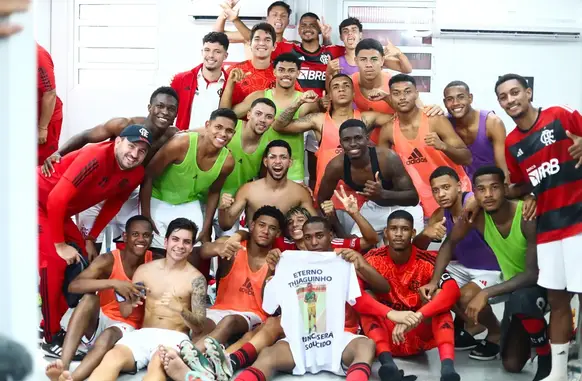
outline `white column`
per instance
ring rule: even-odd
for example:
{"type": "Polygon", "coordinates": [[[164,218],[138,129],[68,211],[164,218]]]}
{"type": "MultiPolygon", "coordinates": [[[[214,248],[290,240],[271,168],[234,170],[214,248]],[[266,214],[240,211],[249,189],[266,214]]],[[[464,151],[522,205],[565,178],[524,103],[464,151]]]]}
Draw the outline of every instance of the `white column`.
{"type": "MultiPolygon", "coordinates": [[[[0,332],[25,345],[33,357],[37,357],[36,341],[39,318],[39,310],[37,304],[38,273],[37,268],[37,222],[36,147],[37,108],[36,83],[36,53],[32,12],[11,15],[11,21],[24,26],[24,31],[5,39],[0,39],[0,141],[2,146],[0,150],[0,239],[1,246],[0,264],[0,332]]],[[[29,379],[40,379],[38,374],[29,379]]]]}

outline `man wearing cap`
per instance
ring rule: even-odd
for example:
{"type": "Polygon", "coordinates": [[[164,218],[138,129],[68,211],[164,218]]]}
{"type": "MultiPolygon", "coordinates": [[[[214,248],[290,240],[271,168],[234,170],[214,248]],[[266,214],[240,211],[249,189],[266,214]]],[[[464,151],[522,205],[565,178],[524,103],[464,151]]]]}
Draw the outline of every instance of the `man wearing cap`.
{"type": "Polygon", "coordinates": [[[68,308],[62,292],[62,286],[67,265],[78,261],[78,251],[66,242],[74,243],[86,253],[86,245],[94,245],[91,239],[85,241],[71,217],[96,204],[105,201],[88,237],[96,237],[107,224],[116,214],[135,188],[143,181],[145,170],[141,165],[152,145],[152,133],[142,125],[130,125],[123,130],[115,140],[87,146],[64,156],[59,163],[55,163],[54,171],[49,178],[42,175],[40,166],[37,170],[38,194],[38,232],[40,291],[42,302],[45,341],[49,343],[60,329],[60,320],[68,308]]]}

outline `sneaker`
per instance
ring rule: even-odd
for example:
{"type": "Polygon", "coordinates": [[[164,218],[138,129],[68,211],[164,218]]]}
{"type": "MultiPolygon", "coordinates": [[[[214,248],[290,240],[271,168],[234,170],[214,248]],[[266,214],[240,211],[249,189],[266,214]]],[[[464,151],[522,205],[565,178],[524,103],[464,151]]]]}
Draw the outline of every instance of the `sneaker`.
{"type": "Polygon", "coordinates": [[[217,381],[227,381],[231,379],[234,373],[230,357],[226,354],[224,346],[219,343],[218,341],[211,337],[207,337],[204,342],[207,352],[206,352],[209,359],[214,365],[215,375],[217,381]]]}
{"type": "Polygon", "coordinates": [[[465,330],[458,331],[460,332],[455,332],[455,336],[454,340],[455,344],[455,350],[462,351],[470,350],[475,348],[478,344],[477,340],[473,339],[475,338],[465,330]]]}
{"type": "Polygon", "coordinates": [[[485,340],[483,340],[470,352],[469,357],[476,360],[487,361],[496,359],[499,355],[500,349],[499,345],[485,340]]]}
{"type": "Polygon", "coordinates": [[[38,342],[39,346],[44,343],[44,328],[40,326],[38,328],[38,342]]]}
{"type": "MultiPolygon", "coordinates": [[[[63,350],[61,344],[55,342],[53,343],[42,343],[41,348],[44,356],[51,358],[60,359],[62,355],[63,350]]],[[[83,360],[86,354],[79,351],[77,351],[73,357],[71,361],[76,361],[78,362],[83,360]]]]}
{"type": "Polygon", "coordinates": [[[214,381],[214,379],[208,378],[196,371],[192,370],[186,374],[185,381],[214,381]]]}
{"type": "Polygon", "coordinates": [[[205,355],[197,350],[194,346],[190,340],[184,340],[180,345],[180,355],[183,360],[190,369],[196,372],[201,376],[208,380],[215,381],[216,378],[213,367],[205,355]]]}
{"type": "Polygon", "coordinates": [[[568,362],[568,381],[578,381],[582,380],[582,374],[581,367],[582,363],[581,360],[573,360],[568,362]]]}
{"type": "Polygon", "coordinates": [[[543,356],[537,356],[538,361],[537,370],[537,371],[533,380],[534,381],[539,381],[543,380],[550,374],[551,370],[551,355],[547,355],[543,356]]]}

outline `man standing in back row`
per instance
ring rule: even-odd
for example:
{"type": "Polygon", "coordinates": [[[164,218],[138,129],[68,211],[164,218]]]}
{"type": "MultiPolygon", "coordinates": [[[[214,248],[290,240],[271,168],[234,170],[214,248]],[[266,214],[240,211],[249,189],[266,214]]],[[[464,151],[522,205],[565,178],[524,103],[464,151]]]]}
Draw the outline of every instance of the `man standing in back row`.
{"type": "Polygon", "coordinates": [[[533,191],[537,199],[537,255],[539,267],[538,285],[548,289],[548,300],[551,308],[550,331],[552,358],[552,371],[544,381],[565,381],[567,377],[567,363],[570,340],[572,336],[572,314],[570,306],[571,293],[582,294],[582,278],[579,273],[582,262],[579,254],[582,243],[582,167],[582,115],[577,111],[562,107],[551,107],[543,110],[534,108],[531,102],[532,90],[525,78],[515,74],[507,74],[500,77],[494,87],[500,105],[518,126],[506,137],[506,158],[512,185],[507,197],[516,199],[533,191]]]}
{"type": "Polygon", "coordinates": [[[60,329],[60,320],[68,308],[62,290],[67,265],[78,262],[80,253],[68,243],[73,242],[86,253],[84,239],[71,217],[106,199],[89,235],[95,238],[116,214],[135,188],[140,184],[144,176],[144,169],[141,165],[152,143],[152,133],[141,125],[133,125],[124,129],[114,142],[106,142],[85,147],[67,155],[54,167],[55,171],[49,178],[41,174],[41,168],[37,168],[38,196],[38,227],[40,290],[44,323],[45,343],[52,343],[53,337],[60,329]]]}

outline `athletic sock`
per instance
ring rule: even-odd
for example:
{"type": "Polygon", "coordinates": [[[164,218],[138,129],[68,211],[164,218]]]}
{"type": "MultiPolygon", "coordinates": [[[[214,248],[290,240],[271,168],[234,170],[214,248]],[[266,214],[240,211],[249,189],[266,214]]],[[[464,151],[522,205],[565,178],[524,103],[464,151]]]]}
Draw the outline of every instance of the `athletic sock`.
{"type": "Polygon", "coordinates": [[[559,344],[555,344],[551,343],[551,363],[552,365],[550,375],[544,380],[563,380],[567,379],[567,364],[569,348],[569,343],[559,344]]]}
{"type": "Polygon", "coordinates": [[[256,368],[252,367],[249,367],[243,371],[234,379],[240,381],[266,381],[266,377],[262,371],[256,368]]]}
{"type": "Polygon", "coordinates": [[[446,312],[433,317],[431,322],[432,332],[438,347],[439,354],[441,361],[447,359],[454,360],[455,353],[454,346],[454,332],[452,316],[450,312],[446,312]]]}
{"type": "Polygon", "coordinates": [[[523,314],[516,314],[515,316],[521,321],[522,325],[526,331],[529,335],[531,344],[534,349],[535,347],[536,353],[540,356],[547,356],[551,353],[551,349],[547,335],[547,324],[544,318],[535,318],[527,316],[523,314]]]}
{"type": "Polygon", "coordinates": [[[379,362],[380,360],[381,365],[378,371],[379,376],[382,381],[387,381],[400,380],[402,379],[402,375],[399,370],[390,352],[383,352],[378,355],[379,362]]]}
{"type": "Polygon", "coordinates": [[[381,365],[392,365],[396,366],[396,365],[393,358],[391,353],[389,352],[383,352],[379,354],[378,359],[380,361],[381,365]]]}
{"type": "MultiPolygon", "coordinates": [[[[453,360],[450,358],[445,359],[441,360],[441,381],[459,381],[460,379],[460,375],[455,371],[454,364],[453,360]]],[[[440,353],[440,349],[439,347],[439,351],[440,353]]],[[[453,350],[454,352],[454,347],[453,350]]]]}
{"type": "Polygon", "coordinates": [[[346,381],[368,381],[371,373],[371,366],[366,363],[355,363],[349,367],[347,372],[346,381]]]}
{"type": "Polygon", "coordinates": [[[230,355],[230,358],[233,364],[233,370],[236,371],[247,367],[255,362],[257,358],[257,353],[256,349],[252,344],[247,342],[241,348],[230,355]]]}

